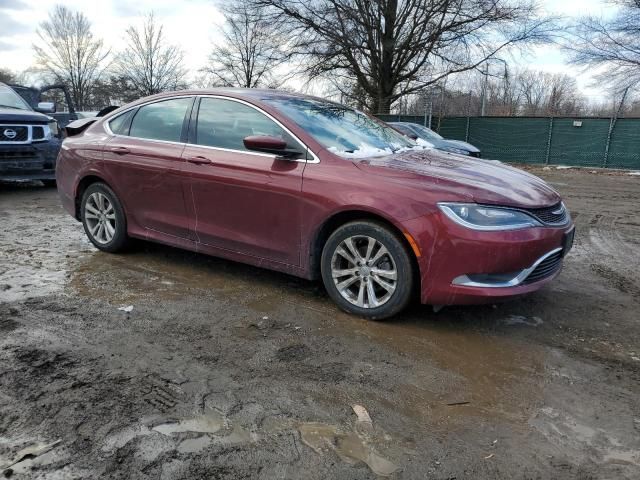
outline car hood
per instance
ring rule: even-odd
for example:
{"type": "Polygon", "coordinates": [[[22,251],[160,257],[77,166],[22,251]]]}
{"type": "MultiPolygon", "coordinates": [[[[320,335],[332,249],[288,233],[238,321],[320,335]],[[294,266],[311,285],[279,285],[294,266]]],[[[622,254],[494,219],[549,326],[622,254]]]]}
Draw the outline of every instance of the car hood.
{"type": "Polygon", "coordinates": [[[441,190],[443,181],[448,183],[447,191],[453,197],[459,197],[459,201],[467,201],[471,199],[478,203],[495,204],[518,207],[544,207],[554,205],[560,201],[560,196],[540,178],[518,169],[506,165],[496,161],[478,160],[468,157],[440,152],[436,150],[424,150],[420,151],[408,151],[389,155],[355,159],[355,165],[360,169],[372,174],[384,176],[402,182],[419,182],[427,188],[436,183],[441,190]]]}
{"type": "Polygon", "coordinates": [[[472,153],[479,153],[480,151],[478,148],[466,142],[457,140],[443,140],[442,142],[444,146],[446,146],[460,149],[465,150],[472,153]]]}
{"type": "Polygon", "coordinates": [[[23,123],[27,122],[34,123],[47,123],[50,117],[34,111],[5,108],[0,107],[0,122],[4,123],[11,122],[18,122],[23,123]]]}

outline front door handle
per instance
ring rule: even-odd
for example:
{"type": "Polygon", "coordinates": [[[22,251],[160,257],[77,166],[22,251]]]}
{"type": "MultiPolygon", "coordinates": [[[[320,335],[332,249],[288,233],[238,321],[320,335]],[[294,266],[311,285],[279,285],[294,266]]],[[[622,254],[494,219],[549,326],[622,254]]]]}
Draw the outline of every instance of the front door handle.
{"type": "Polygon", "coordinates": [[[212,164],[213,162],[209,159],[203,156],[195,156],[193,157],[188,157],[187,156],[186,161],[193,164],[201,165],[208,164],[212,164]]]}
{"type": "Polygon", "coordinates": [[[111,147],[109,150],[113,153],[117,154],[118,155],[122,155],[129,154],[130,152],[130,150],[128,148],[119,146],[117,147],[111,147]]]}

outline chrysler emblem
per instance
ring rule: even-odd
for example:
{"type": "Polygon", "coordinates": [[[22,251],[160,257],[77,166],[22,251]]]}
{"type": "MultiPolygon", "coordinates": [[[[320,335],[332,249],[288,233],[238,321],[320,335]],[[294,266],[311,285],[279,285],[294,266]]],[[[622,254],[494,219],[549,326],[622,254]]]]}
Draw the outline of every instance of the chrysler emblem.
{"type": "Polygon", "coordinates": [[[11,129],[5,129],[3,133],[5,137],[9,139],[13,139],[15,138],[17,134],[15,130],[11,129]]]}

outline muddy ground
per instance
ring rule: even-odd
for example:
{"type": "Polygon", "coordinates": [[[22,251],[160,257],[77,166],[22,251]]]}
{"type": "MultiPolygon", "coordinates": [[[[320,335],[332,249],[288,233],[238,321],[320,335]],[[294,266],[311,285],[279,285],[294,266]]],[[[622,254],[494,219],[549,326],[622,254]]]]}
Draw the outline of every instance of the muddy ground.
{"type": "Polygon", "coordinates": [[[101,254],[88,243],[79,224],[61,210],[55,190],[33,185],[0,185],[0,469],[6,478],[230,479],[366,479],[382,475],[406,479],[640,479],[640,176],[594,174],[584,170],[536,170],[564,195],[578,226],[576,244],[559,279],[538,293],[507,305],[447,308],[436,314],[429,307],[416,305],[394,321],[378,324],[341,314],[317,283],[161,246],[142,243],[125,255],[101,254]],[[131,304],[132,312],[118,310],[131,304]]]}

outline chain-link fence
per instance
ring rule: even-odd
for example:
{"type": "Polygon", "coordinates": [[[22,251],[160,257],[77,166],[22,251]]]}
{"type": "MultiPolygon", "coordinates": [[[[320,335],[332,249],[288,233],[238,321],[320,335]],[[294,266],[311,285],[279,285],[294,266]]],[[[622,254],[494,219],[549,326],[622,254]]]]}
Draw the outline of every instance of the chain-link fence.
{"type": "MultiPolygon", "coordinates": [[[[441,118],[433,117],[432,128],[446,138],[467,141],[481,150],[483,158],[495,159],[507,162],[596,167],[631,169],[640,169],[640,118],[566,118],[522,117],[449,117],[441,118]]],[[[378,115],[383,121],[401,121],[418,123],[423,125],[429,122],[425,116],[401,115],[378,115]]]]}

